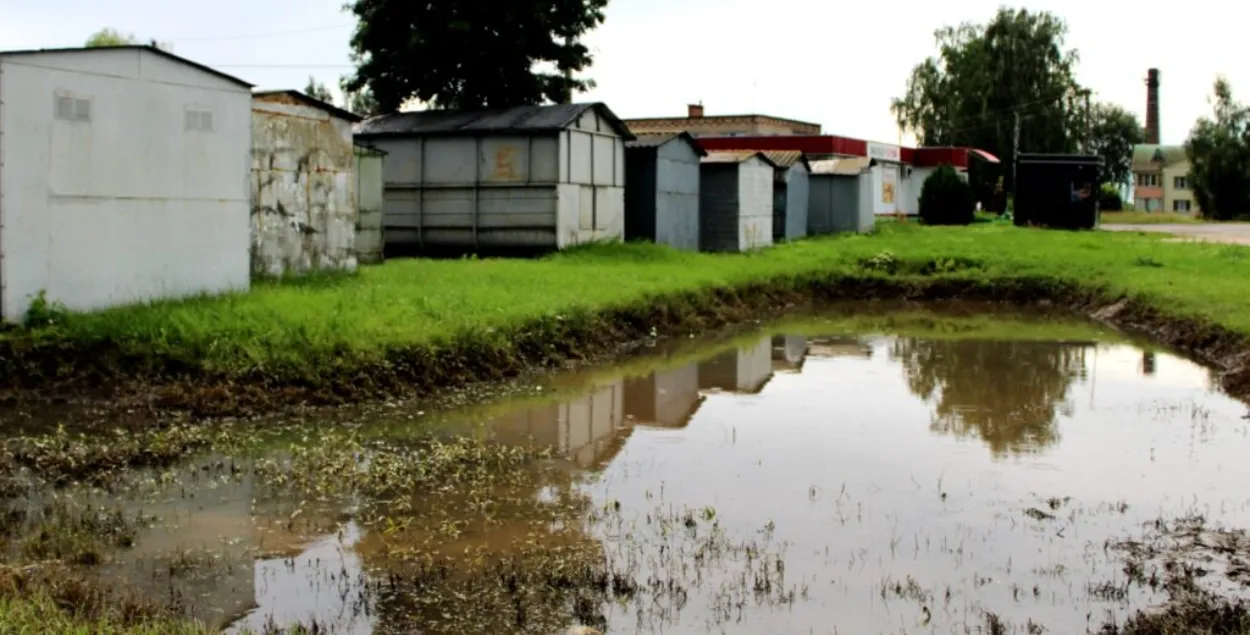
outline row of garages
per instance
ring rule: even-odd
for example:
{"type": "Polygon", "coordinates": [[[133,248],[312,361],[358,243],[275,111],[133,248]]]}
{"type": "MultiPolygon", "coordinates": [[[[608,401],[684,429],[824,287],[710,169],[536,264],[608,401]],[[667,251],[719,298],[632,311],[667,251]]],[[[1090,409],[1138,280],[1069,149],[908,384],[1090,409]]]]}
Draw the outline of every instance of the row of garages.
{"type": "Polygon", "coordinates": [[[852,158],[810,163],[800,152],[704,151],[687,135],[639,139],[603,104],[564,104],[475,112],[431,111],[362,118],[294,91],[255,92],[249,83],[153,47],[119,47],[0,52],[0,317],[17,322],[40,294],[73,310],[92,310],[159,299],[248,290],[253,277],[352,269],[392,253],[451,250],[557,249],[602,239],[647,239],[687,250],[740,251],[806,235],[868,230],[873,216],[861,199],[863,165],[852,158]]]}
{"type": "Polygon", "coordinates": [[[870,162],[858,157],[811,162],[799,151],[705,150],[688,134],[636,136],[603,104],[564,104],[475,112],[411,112],[373,118],[357,126],[356,139],[384,153],[384,235],[388,253],[422,253],[436,250],[555,249],[601,239],[648,240],[686,250],[743,251],[801,237],[845,231],[868,231],[874,222],[871,202],[863,193],[870,162]]]}

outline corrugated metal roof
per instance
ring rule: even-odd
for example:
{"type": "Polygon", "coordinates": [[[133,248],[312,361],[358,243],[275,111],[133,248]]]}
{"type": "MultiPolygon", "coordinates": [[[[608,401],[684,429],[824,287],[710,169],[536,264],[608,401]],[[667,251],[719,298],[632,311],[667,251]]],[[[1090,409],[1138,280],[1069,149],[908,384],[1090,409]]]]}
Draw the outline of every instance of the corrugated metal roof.
{"type": "Polygon", "coordinates": [[[635,139],[626,143],[626,147],[633,148],[652,148],[661,146],[673,139],[680,137],[682,133],[656,134],[643,133],[645,134],[636,134],[635,139]]]}
{"type": "Polygon", "coordinates": [[[806,164],[804,153],[798,150],[763,150],[741,149],[721,149],[716,152],[738,153],[744,156],[749,156],[755,154],[762,154],[776,166],[782,168],[789,168],[798,163],[803,162],[806,164]]]}
{"type": "Polygon", "coordinates": [[[758,154],[763,156],[776,167],[787,169],[800,162],[808,165],[803,152],[796,150],[762,150],[740,149],[721,149],[713,151],[716,153],[733,154],[740,156],[742,160],[750,156],[758,154]]]}
{"type": "Polygon", "coordinates": [[[26,56],[42,54],[56,54],[73,53],[80,54],[122,50],[148,51],[174,61],[197,69],[247,88],[252,88],[253,84],[205,65],[174,54],[158,47],[149,45],[118,45],[112,46],[56,48],[0,51],[0,57],[21,56],[26,56]]]}
{"type": "Polygon", "coordinates": [[[280,97],[286,97],[306,105],[323,111],[350,122],[358,122],[364,120],[361,116],[318,99],[294,89],[284,90],[257,90],[252,93],[254,100],[265,101],[275,101],[280,97]]]}
{"type": "Polygon", "coordinates": [[[810,161],[810,168],[811,174],[842,175],[858,175],[868,168],[871,160],[867,157],[843,157],[839,158],[810,161]]]}
{"type": "Polygon", "coordinates": [[[437,136],[516,132],[553,132],[566,129],[587,111],[593,109],[610,124],[621,137],[631,141],[634,137],[616,115],[602,103],[592,103],[519,106],[508,108],[468,111],[432,110],[381,115],[366,120],[357,126],[356,134],[363,136],[437,136]]]}
{"type": "Polygon", "coordinates": [[[652,149],[657,148],[675,139],[684,139],[695,151],[700,157],[706,156],[706,152],[693,136],[688,133],[684,132],[672,133],[636,134],[634,139],[626,142],[626,148],[633,149],[652,149]]]}
{"type": "Polygon", "coordinates": [[[705,157],[700,160],[704,163],[741,163],[753,157],[757,157],[770,166],[776,168],[776,164],[763,153],[758,151],[715,151],[707,153],[705,157]]]}

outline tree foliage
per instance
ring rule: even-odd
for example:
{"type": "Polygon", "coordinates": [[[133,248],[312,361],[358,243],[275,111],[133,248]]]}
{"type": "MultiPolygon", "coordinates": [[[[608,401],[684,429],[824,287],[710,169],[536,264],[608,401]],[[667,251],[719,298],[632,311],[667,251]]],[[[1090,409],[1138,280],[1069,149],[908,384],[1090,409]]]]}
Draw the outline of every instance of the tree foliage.
{"type": "Polygon", "coordinates": [[[890,357],[902,363],[909,388],[918,397],[935,403],[931,427],[933,432],[961,437],[980,437],[994,455],[1026,454],[1046,448],[1060,439],[1056,415],[1070,416],[1073,406],[1067,396],[1070,388],[1085,375],[1085,345],[1031,342],[1002,343],[977,340],[934,340],[898,339],[891,346],[890,357]],[[1025,368],[1028,372],[1004,372],[1004,368],[1025,368]]]}
{"type": "Polygon", "coordinates": [[[359,20],[351,42],[357,69],[346,85],[350,93],[368,88],[382,111],[394,111],[413,98],[437,108],[476,108],[570,101],[573,93],[593,87],[593,82],[575,76],[593,63],[589,49],[581,42],[582,36],[603,22],[607,0],[518,0],[501,4],[470,0],[443,0],[439,2],[411,2],[407,0],[354,0],[347,6],[359,20]]]}
{"type": "MultiPolygon", "coordinates": [[[[1019,142],[1023,152],[1069,152],[1076,149],[1083,133],[1085,93],[1074,77],[1074,67],[1078,59],[1077,51],[1065,48],[1067,29],[1064,21],[1050,13],[1002,7],[987,24],[966,23],[937,30],[935,35],[939,52],[916,66],[909,77],[905,94],[892,102],[891,108],[901,129],[914,132],[922,145],[973,146],[1009,159],[1014,154],[1013,131],[1015,114],[1020,116],[1019,142]]],[[[1006,170],[1007,188],[1011,188],[1011,174],[1006,170]]]]}
{"type": "Polygon", "coordinates": [[[334,104],[333,96],[329,90],[324,84],[317,82],[315,78],[310,75],[306,86],[303,92],[309,96],[327,103],[334,104]]]}
{"type": "Polygon", "coordinates": [[[1133,146],[1144,142],[1144,128],[1134,114],[1119,106],[1105,103],[1098,103],[1091,108],[1089,152],[1104,158],[1104,182],[1118,185],[1128,183],[1132,175],[1132,162],[1133,146]]]}
{"type": "Polygon", "coordinates": [[[1220,78],[1214,84],[1213,118],[1203,117],[1198,120],[1185,144],[1186,155],[1190,162],[1190,179],[1196,201],[1204,217],[1217,220],[1235,219],[1250,213],[1250,109],[1234,100],[1231,88],[1226,79],[1220,78]]]}
{"type": "MultiPolygon", "coordinates": [[[[109,27],[105,27],[92,34],[85,40],[84,47],[89,48],[115,46],[137,45],[142,42],[133,34],[124,33],[117,29],[109,27]]],[[[151,39],[145,44],[168,51],[172,50],[172,45],[168,42],[161,42],[155,39],[151,39]]]]}
{"type": "Polygon", "coordinates": [[[1100,187],[1099,194],[1099,211],[1123,211],[1123,199],[1116,185],[1109,183],[1105,183],[1100,187]]]}
{"type": "Polygon", "coordinates": [[[345,96],[345,109],[364,117],[370,117],[381,113],[379,105],[370,88],[366,86],[358,90],[351,90],[349,86],[351,77],[345,76],[340,78],[340,88],[345,96]]]}
{"type": "Polygon", "coordinates": [[[926,178],[923,184],[920,199],[919,215],[925,224],[934,225],[966,225],[973,222],[975,215],[975,203],[971,187],[950,165],[942,165],[926,178]]]}
{"type": "Polygon", "coordinates": [[[94,33],[88,37],[84,45],[87,48],[114,46],[134,45],[139,43],[135,35],[124,33],[114,28],[106,27],[94,33]]]}

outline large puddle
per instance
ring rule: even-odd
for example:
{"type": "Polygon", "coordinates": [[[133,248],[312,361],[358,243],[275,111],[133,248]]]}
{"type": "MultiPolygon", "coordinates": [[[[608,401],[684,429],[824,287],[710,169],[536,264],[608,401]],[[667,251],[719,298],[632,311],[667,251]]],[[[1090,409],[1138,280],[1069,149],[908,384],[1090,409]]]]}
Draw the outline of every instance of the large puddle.
{"type": "Polygon", "coordinates": [[[503,460],[508,477],[483,477],[485,454],[456,458],[452,477],[423,488],[404,488],[413,466],[387,462],[389,453],[413,451],[393,433],[432,414],[397,411],[383,423],[366,422],[347,436],[360,452],[295,443],[252,458],[216,456],[137,480],[126,495],[69,491],[59,495],[74,505],[99,504],[144,521],[132,546],[112,552],[95,570],[146,594],[183,602],[193,614],[238,631],[314,623],[326,633],[556,633],[581,624],[614,633],[821,633],[978,632],[991,619],[1022,632],[1080,633],[1162,599],[1107,546],[1161,519],[1196,514],[1226,526],[1249,527],[1250,440],[1245,406],[1217,392],[1207,369],[1163,352],[1150,352],[1080,324],[1074,338],[1013,339],[1013,329],[919,337],[827,333],[817,320],[631,364],[624,376],[610,370],[554,382],[579,389],[443,418],[454,431],[460,420],[481,443],[420,451],[473,453],[495,445],[550,448],[547,460],[503,460]],[[363,468],[377,476],[351,493],[334,487],[363,468]]]}

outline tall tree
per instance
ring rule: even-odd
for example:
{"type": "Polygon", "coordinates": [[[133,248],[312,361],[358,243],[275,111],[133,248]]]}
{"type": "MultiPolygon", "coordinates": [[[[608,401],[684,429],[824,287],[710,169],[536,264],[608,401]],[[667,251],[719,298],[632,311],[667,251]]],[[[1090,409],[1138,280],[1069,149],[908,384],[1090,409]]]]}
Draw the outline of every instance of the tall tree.
{"type": "Polygon", "coordinates": [[[1250,109],[1234,100],[1231,88],[1226,79],[1221,77],[1214,84],[1213,118],[1203,117],[1198,120],[1185,144],[1186,153],[1190,163],[1190,178],[1196,201],[1204,217],[1217,220],[1230,220],[1249,213],[1250,209],[1250,109]]]}
{"type": "Polygon", "coordinates": [[[1105,103],[1098,103],[1091,108],[1089,152],[1104,158],[1105,182],[1121,185],[1129,183],[1132,173],[1132,157],[1134,145],[1144,143],[1144,129],[1136,115],[1117,105],[1105,103]]]}
{"type": "Polygon", "coordinates": [[[413,97],[436,108],[480,108],[569,101],[573,93],[593,88],[593,82],[574,76],[591,65],[593,57],[580,38],[603,22],[607,0],[518,0],[499,4],[469,0],[445,0],[438,2],[411,2],[407,0],[354,0],[347,6],[359,20],[351,42],[358,68],[346,87],[353,93],[368,87],[382,111],[394,111],[413,97]]]}
{"type": "MultiPolygon", "coordinates": [[[[1023,152],[1065,152],[1074,150],[1083,133],[1083,92],[1073,76],[1078,52],[1065,48],[1066,23],[1051,13],[1003,8],[986,24],[967,23],[935,31],[938,53],[917,65],[909,77],[905,94],[893,101],[891,108],[900,127],[916,134],[922,144],[974,146],[1008,158],[1014,153],[1013,128],[1017,114],[1020,122],[1019,141],[1023,152]]],[[[1010,170],[1003,176],[1010,189],[1010,170]]]]}
{"type": "Polygon", "coordinates": [[[1056,414],[1071,414],[1071,404],[1065,399],[1072,384],[1085,376],[1085,345],[1028,342],[999,342],[975,340],[936,340],[898,339],[891,345],[890,356],[902,364],[906,381],[913,394],[935,404],[930,429],[937,433],[980,437],[995,455],[1037,452],[1059,440],[1056,414]],[[1028,368],[1027,372],[1011,373],[1011,368],[1028,368]]]}
{"type": "Polygon", "coordinates": [[[310,75],[304,91],[306,95],[330,104],[334,103],[333,96],[326,86],[316,81],[314,77],[310,75]]]}

